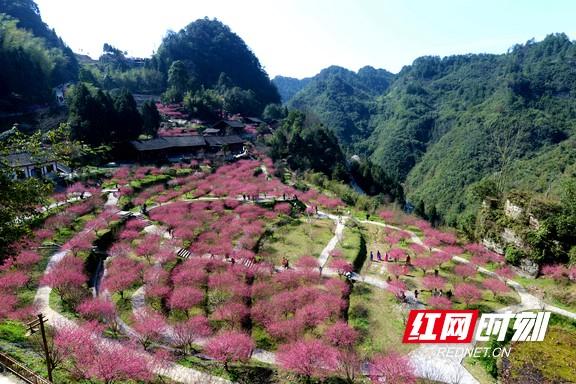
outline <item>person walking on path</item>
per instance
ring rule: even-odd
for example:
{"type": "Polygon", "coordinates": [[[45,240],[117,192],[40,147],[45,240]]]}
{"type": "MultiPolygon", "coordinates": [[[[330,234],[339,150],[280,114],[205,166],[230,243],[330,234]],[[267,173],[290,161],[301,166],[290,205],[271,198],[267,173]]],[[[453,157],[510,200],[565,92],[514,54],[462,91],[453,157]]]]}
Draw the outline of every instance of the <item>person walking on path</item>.
{"type": "Polygon", "coordinates": [[[373,251],[370,251],[370,261],[373,262],[374,260],[374,258],[373,251]]]}
{"type": "Polygon", "coordinates": [[[380,251],[378,249],[377,253],[377,257],[378,261],[382,261],[382,259],[380,251]]]}

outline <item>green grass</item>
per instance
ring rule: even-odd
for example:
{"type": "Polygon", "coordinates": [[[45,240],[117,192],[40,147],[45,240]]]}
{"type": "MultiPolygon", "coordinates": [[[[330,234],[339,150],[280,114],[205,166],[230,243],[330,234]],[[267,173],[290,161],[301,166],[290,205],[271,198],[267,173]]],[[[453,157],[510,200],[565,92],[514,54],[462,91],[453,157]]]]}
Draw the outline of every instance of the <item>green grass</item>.
{"type": "Polygon", "coordinates": [[[0,323],[0,340],[11,343],[27,343],[26,330],[23,324],[15,321],[6,320],[0,323]]]}
{"type": "Polygon", "coordinates": [[[526,382],[537,377],[539,382],[570,383],[576,382],[576,332],[573,328],[572,331],[558,325],[550,326],[543,342],[532,342],[514,343],[512,346],[512,351],[509,358],[510,366],[510,376],[511,382],[526,382]]]}
{"type": "MultiPolygon", "coordinates": [[[[374,255],[375,260],[378,249],[381,252],[382,256],[391,248],[389,244],[385,242],[385,228],[375,225],[364,225],[365,230],[364,231],[366,239],[368,255],[372,251],[374,255]]],[[[362,271],[363,274],[371,274],[377,276],[382,277],[383,267],[384,263],[370,262],[369,256],[362,271]]]]}
{"type": "Polygon", "coordinates": [[[223,364],[215,361],[205,360],[195,356],[187,356],[177,361],[178,363],[186,367],[192,368],[202,372],[232,380],[240,384],[263,384],[272,383],[275,371],[270,365],[253,360],[242,364],[234,363],[230,363],[228,372],[224,369],[223,364]]]}
{"type": "MultiPolygon", "coordinates": [[[[20,323],[12,321],[4,321],[0,323],[0,350],[10,356],[41,376],[47,378],[47,372],[42,350],[40,348],[39,332],[31,336],[27,335],[27,331],[24,325],[20,323]]],[[[80,380],[71,377],[64,370],[58,369],[54,373],[54,383],[65,384],[70,384],[79,383],[77,384],[89,383],[88,381],[80,380]]]]}
{"type": "Polygon", "coordinates": [[[332,221],[325,219],[323,220],[313,219],[311,223],[305,219],[301,218],[281,226],[273,231],[271,236],[265,239],[260,249],[260,253],[267,256],[276,265],[280,264],[283,257],[287,257],[291,263],[297,260],[300,256],[307,255],[318,257],[331,238],[334,236],[334,225],[332,221]]]}
{"type": "Polygon", "coordinates": [[[359,349],[362,354],[368,356],[374,353],[390,350],[394,350],[402,353],[406,353],[415,348],[415,344],[402,344],[402,338],[405,327],[401,308],[392,294],[384,290],[361,283],[356,283],[350,297],[349,324],[360,332],[362,340],[359,349]]]}
{"type": "Polygon", "coordinates": [[[342,241],[337,244],[335,248],[341,250],[345,259],[351,263],[352,263],[357,256],[360,248],[361,234],[360,229],[347,225],[346,225],[343,232],[342,241]]]}
{"type": "Polygon", "coordinates": [[[576,284],[564,283],[565,284],[559,283],[549,278],[540,277],[535,279],[517,276],[514,280],[518,282],[528,289],[529,292],[538,297],[543,298],[546,303],[574,312],[576,312],[576,284]]]}
{"type": "Polygon", "coordinates": [[[59,295],[55,290],[51,290],[49,298],[49,305],[52,309],[66,317],[66,318],[74,320],[79,318],[78,314],[76,313],[74,309],[63,303],[59,295]]]}
{"type": "MultiPolygon", "coordinates": [[[[468,356],[463,359],[462,364],[481,384],[496,384],[497,380],[490,375],[486,371],[479,360],[468,356]]],[[[480,344],[477,346],[481,346],[480,344]]]]}
{"type": "Polygon", "coordinates": [[[265,329],[260,326],[254,326],[252,329],[252,337],[256,344],[256,347],[269,351],[276,350],[277,346],[276,342],[274,340],[268,333],[265,329]]]}
{"type": "Polygon", "coordinates": [[[113,293],[112,298],[112,302],[115,304],[118,315],[122,321],[129,325],[132,324],[132,303],[131,298],[133,294],[137,288],[131,288],[123,291],[123,299],[118,292],[113,293]]]}

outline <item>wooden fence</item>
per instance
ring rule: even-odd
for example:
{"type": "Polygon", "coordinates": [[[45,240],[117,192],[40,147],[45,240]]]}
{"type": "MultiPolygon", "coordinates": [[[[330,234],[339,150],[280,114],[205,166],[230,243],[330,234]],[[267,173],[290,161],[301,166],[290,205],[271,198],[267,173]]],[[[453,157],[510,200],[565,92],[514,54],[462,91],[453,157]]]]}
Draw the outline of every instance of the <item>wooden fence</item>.
{"type": "Polygon", "coordinates": [[[39,375],[4,353],[0,352],[0,370],[3,368],[16,376],[21,379],[25,382],[31,384],[52,384],[50,381],[40,376],[39,375]]]}

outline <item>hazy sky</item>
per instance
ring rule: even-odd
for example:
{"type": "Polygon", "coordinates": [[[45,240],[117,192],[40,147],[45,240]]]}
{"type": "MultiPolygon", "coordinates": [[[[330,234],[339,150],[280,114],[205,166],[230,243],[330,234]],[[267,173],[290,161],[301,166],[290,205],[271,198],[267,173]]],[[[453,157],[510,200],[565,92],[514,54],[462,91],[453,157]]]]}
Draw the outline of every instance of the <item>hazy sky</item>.
{"type": "Polygon", "coordinates": [[[576,36],[576,1],[568,0],[364,0],[98,0],[36,0],[45,21],[77,52],[88,54],[95,58],[100,55],[103,43],[107,42],[125,51],[131,56],[148,57],[158,47],[167,30],[177,31],[190,22],[205,16],[221,20],[243,39],[258,57],[271,77],[279,74],[299,78],[313,75],[329,65],[337,65],[356,70],[366,64],[396,72],[421,55],[445,55],[465,53],[502,53],[516,43],[522,43],[533,37],[540,41],[547,33],[564,32],[573,40],[576,36]]]}

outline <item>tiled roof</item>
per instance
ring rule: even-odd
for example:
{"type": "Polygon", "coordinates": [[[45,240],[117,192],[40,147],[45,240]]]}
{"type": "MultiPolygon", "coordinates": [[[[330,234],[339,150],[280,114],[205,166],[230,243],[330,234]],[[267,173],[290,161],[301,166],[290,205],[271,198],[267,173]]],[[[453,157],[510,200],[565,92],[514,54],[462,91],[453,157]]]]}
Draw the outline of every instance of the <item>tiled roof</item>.
{"type": "Polygon", "coordinates": [[[238,144],[240,144],[245,143],[243,139],[236,135],[231,135],[227,136],[209,136],[205,137],[206,141],[208,145],[213,147],[218,146],[238,144]]]}
{"type": "Polygon", "coordinates": [[[147,140],[136,140],[130,142],[135,149],[139,151],[143,151],[158,150],[177,147],[201,147],[207,145],[205,140],[202,136],[198,136],[180,136],[164,137],[147,140]]]}

